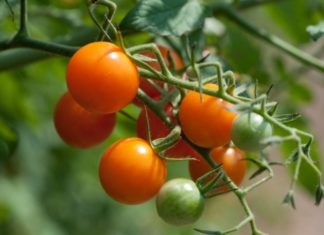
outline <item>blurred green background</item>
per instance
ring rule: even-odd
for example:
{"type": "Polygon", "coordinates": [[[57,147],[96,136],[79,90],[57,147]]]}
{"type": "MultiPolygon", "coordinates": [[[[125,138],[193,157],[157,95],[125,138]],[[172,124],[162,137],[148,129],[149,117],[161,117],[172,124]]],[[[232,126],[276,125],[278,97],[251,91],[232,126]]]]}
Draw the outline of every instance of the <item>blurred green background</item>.
{"type": "MultiPolygon", "coordinates": [[[[202,218],[194,225],[180,228],[167,225],[158,218],[153,200],[141,205],[131,206],[122,205],[109,198],[104,192],[98,180],[98,163],[102,154],[111,143],[120,138],[128,136],[135,136],[135,123],[119,115],[117,125],[111,137],[104,143],[90,150],[80,150],[69,147],[60,140],[54,129],[53,122],[53,110],[60,96],[66,91],[65,78],[65,69],[68,58],[47,55],[30,50],[19,49],[0,52],[0,235],[71,235],[105,234],[114,235],[134,235],[197,234],[192,228],[212,229],[225,228],[239,222],[244,216],[242,209],[234,196],[230,194],[212,199],[208,201],[202,218]]],[[[207,40],[203,40],[203,47],[213,48],[233,70],[239,73],[242,80],[248,82],[258,79],[262,91],[266,90],[270,84],[274,84],[272,98],[280,101],[280,112],[302,112],[303,118],[291,124],[314,132],[320,147],[314,147],[314,158],[321,162],[320,152],[323,152],[324,131],[321,118],[324,113],[321,103],[324,99],[323,73],[318,72],[291,59],[277,50],[257,40],[226,20],[222,20],[211,24],[211,28],[224,27],[226,34],[217,35],[220,31],[204,30],[207,40]]],[[[297,193],[297,212],[282,206],[281,202],[289,186],[288,170],[276,167],[274,181],[253,192],[249,198],[261,228],[272,234],[304,234],[321,235],[324,228],[321,217],[324,213],[323,205],[318,208],[314,206],[310,193],[313,189],[313,180],[307,169],[302,173],[300,189],[297,193]]],[[[288,0],[266,6],[246,10],[241,13],[246,19],[291,42],[304,50],[323,58],[324,50],[323,38],[313,43],[305,29],[309,24],[315,24],[324,17],[324,1],[302,0],[288,0]]],[[[84,1],[68,0],[47,1],[43,0],[29,0],[29,29],[32,36],[39,39],[69,42],[73,45],[81,45],[96,38],[96,29],[89,17],[84,1]]],[[[9,1],[13,11],[13,15],[4,0],[0,2],[0,40],[10,38],[18,28],[19,10],[19,1],[9,1]]],[[[168,177],[188,177],[186,162],[168,163],[168,177]]],[[[166,41],[143,33],[124,37],[128,46],[155,40],[166,41]]],[[[116,0],[119,9],[114,21],[119,22],[137,1],[131,0],[116,0]]],[[[290,151],[290,145],[283,145],[270,151],[272,159],[282,160],[288,155],[280,155],[290,151]]],[[[135,117],[140,110],[134,106],[125,108],[135,117]]],[[[236,234],[250,234],[247,227],[236,234]]]]}

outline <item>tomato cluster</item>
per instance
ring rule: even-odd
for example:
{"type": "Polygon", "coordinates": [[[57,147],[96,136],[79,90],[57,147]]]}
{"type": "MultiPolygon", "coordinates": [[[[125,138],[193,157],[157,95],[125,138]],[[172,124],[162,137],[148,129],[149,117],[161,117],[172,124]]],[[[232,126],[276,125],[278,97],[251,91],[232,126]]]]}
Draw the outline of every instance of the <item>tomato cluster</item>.
{"type": "MultiPolygon", "coordinates": [[[[110,146],[104,153],[99,165],[99,178],[102,186],[107,194],[120,203],[131,204],[142,203],[156,196],[156,205],[158,213],[163,220],[174,225],[185,225],[195,222],[201,215],[204,205],[204,196],[193,181],[200,181],[201,177],[212,171],[212,167],[207,163],[206,158],[194,150],[193,146],[209,149],[210,160],[217,165],[221,164],[223,172],[237,185],[241,183],[246,172],[245,151],[256,151],[265,147],[263,140],[272,135],[272,127],[260,115],[253,113],[236,114],[228,109],[233,105],[219,98],[194,91],[189,91],[182,98],[178,109],[174,109],[174,102],[162,102],[166,97],[161,97],[169,94],[177,88],[171,86],[167,87],[164,83],[156,81],[154,85],[145,78],[139,77],[136,66],[123,50],[114,44],[106,42],[93,42],[82,47],[75,53],[68,64],[66,76],[68,91],[59,101],[55,109],[54,120],[55,128],[62,139],[68,144],[75,147],[84,148],[92,147],[101,143],[112,133],[116,120],[116,113],[132,102],[136,104],[142,109],[136,123],[138,137],[121,139],[110,146]],[[192,180],[184,179],[174,179],[166,183],[167,170],[166,161],[161,154],[162,150],[150,144],[146,127],[148,121],[150,128],[150,135],[153,140],[167,137],[171,130],[168,125],[161,120],[151,109],[147,108],[147,116],[141,102],[135,98],[139,87],[146,95],[164,107],[163,110],[167,117],[176,125],[180,125],[183,131],[182,138],[172,146],[163,149],[163,156],[174,158],[181,158],[189,156],[196,159],[188,162],[188,169],[192,180]],[[231,140],[236,146],[231,146],[231,140]]],[[[158,46],[167,66],[172,70],[178,70],[184,67],[184,63],[174,51],[162,46],[158,46]]],[[[213,187],[209,192],[225,192],[229,188],[222,177],[218,187],[213,187]]],[[[146,63],[158,71],[161,69],[159,64],[154,60],[146,63]]],[[[210,83],[203,86],[211,90],[218,91],[218,85],[210,83]]],[[[211,181],[212,175],[204,178],[204,183],[211,181]]],[[[147,57],[154,58],[153,53],[142,53],[147,57]]]]}

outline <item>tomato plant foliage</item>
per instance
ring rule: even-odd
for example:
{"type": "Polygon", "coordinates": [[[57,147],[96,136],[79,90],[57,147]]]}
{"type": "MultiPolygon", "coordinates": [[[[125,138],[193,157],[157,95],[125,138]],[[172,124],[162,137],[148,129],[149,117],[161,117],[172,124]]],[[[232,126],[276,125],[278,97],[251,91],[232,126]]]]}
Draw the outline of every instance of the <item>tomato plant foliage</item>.
{"type": "Polygon", "coordinates": [[[204,19],[208,12],[204,6],[200,4],[198,0],[176,0],[178,1],[170,0],[141,0],[127,15],[122,22],[120,26],[122,31],[139,31],[150,32],[160,36],[173,35],[180,36],[186,33],[191,32],[201,27],[204,23],[204,19]]]}
{"type": "MultiPolygon", "coordinates": [[[[209,184],[220,175],[219,185],[225,183],[224,189],[237,196],[247,213],[241,222],[224,231],[195,230],[205,234],[228,234],[249,223],[253,234],[262,234],[255,223],[264,216],[251,214],[244,196],[255,187],[254,181],[264,183],[272,173],[273,157],[258,139],[277,140],[283,137],[300,137],[295,135],[289,136],[290,128],[297,128],[296,134],[304,134],[299,143],[293,142],[281,142],[280,147],[284,156],[280,159],[282,165],[287,165],[293,177],[285,202],[295,205],[293,193],[297,180],[313,196],[316,191],[316,205],[320,203],[324,194],[324,188],[319,177],[321,168],[320,141],[304,131],[313,128],[313,123],[300,119],[287,124],[285,130],[279,128],[275,123],[294,119],[280,113],[299,114],[302,105],[309,106],[318,96],[312,89],[313,72],[309,74],[311,66],[319,71],[324,71],[323,63],[315,58],[321,56],[321,49],[313,56],[303,53],[317,50],[311,48],[321,43],[323,32],[323,1],[315,0],[273,1],[245,0],[236,1],[166,0],[125,0],[113,1],[118,8],[114,15],[94,7],[102,7],[106,0],[85,1],[91,6],[90,12],[98,16],[96,25],[91,23],[84,1],[69,0],[49,1],[34,0],[0,1],[0,155],[0,234],[14,234],[18,232],[25,234],[38,234],[48,230],[50,234],[154,234],[179,234],[179,228],[165,227],[163,223],[153,222],[151,203],[138,207],[126,207],[106,198],[105,192],[113,199],[124,204],[136,204],[148,201],[156,195],[166,179],[168,169],[168,179],[184,172],[189,178],[187,166],[197,165],[200,173],[193,177],[197,184],[190,182],[194,191],[174,190],[179,182],[164,196],[158,196],[157,209],[161,217],[170,224],[181,225],[193,223],[202,213],[202,197],[215,196],[223,191],[209,184]],[[97,40],[110,41],[120,47],[118,51],[125,54],[124,59],[135,63],[131,74],[144,80],[149,86],[155,83],[155,94],[151,96],[144,86],[140,87],[148,96],[143,98],[137,88],[138,82],[133,90],[129,93],[129,76],[125,76],[125,67],[120,64],[102,63],[102,68],[97,63],[76,65],[71,74],[85,77],[73,83],[91,92],[73,92],[75,97],[87,99],[105,106],[122,96],[131,95],[125,102],[110,110],[96,110],[100,113],[112,113],[116,127],[111,136],[106,140],[112,129],[101,128],[94,121],[87,124],[92,131],[84,133],[78,123],[90,119],[82,112],[81,118],[71,115],[67,123],[65,117],[72,109],[63,110],[64,132],[74,128],[73,136],[85,141],[94,139],[99,132],[97,142],[105,141],[99,147],[78,152],[59,141],[53,125],[53,114],[57,100],[66,90],[65,78],[67,61],[59,57],[39,63],[34,62],[51,58],[53,54],[71,57],[79,47],[97,40]],[[191,91],[197,94],[197,104],[208,95],[204,90],[205,78],[213,83],[223,82],[224,90],[218,93],[214,91],[210,97],[223,96],[224,102],[221,106],[226,111],[255,112],[263,115],[273,125],[273,133],[256,139],[246,134],[238,140],[258,147],[258,152],[230,154],[210,148],[227,144],[216,149],[233,148],[232,144],[240,145],[229,137],[231,121],[227,126],[218,119],[221,115],[208,115],[201,110],[188,112],[187,116],[198,128],[194,130],[198,140],[210,130],[217,130],[216,136],[207,139],[216,139],[225,136],[224,140],[215,145],[201,145],[190,137],[182,119],[181,103],[191,91]],[[164,152],[165,156],[158,156],[160,149],[153,144],[162,142],[176,124],[181,126],[182,135],[178,144],[164,152]],[[144,111],[130,104],[137,91],[137,99],[149,107],[148,116],[153,141],[147,141],[136,138],[124,139],[136,135],[134,119],[138,118],[137,134],[142,138],[147,138],[145,126],[147,120],[144,111]],[[170,172],[164,157],[169,160],[168,156],[196,158],[196,161],[185,162],[183,169],[176,167],[176,172],[170,172]],[[251,182],[245,178],[247,161],[257,161],[257,172],[263,172],[251,182]],[[123,93],[113,85],[102,86],[102,78],[112,74],[124,81],[118,84],[126,87],[123,93]],[[115,16],[106,32],[98,34],[97,24],[105,27],[105,22],[111,15],[115,16]],[[151,46],[159,48],[166,65],[164,70],[151,46]],[[138,61],[144,62],[155,70],[156,77],[142,66],[138,61]],[[173,54],[173,49],[184,61],[178,67],[173,54]],[[217,66],[197,68],[203,64],[217,62],[217,66]],[[118,24],[122,35],[114,34],[113,27],[118,24]],[[197,120],[208,117],[201,129],[197,120]],[[273,102],[281,102],[277,111],[273,111],[273,102]],[[172,103],[172,113],[162,108],[172,103]],[[210,20],[212,30],[208,31],[206,20],[210,20]],[[270,84],[275,85],[271,92],[266,92],[270,84]],[[279,48],[283,53],[277,53],[271,46],[279,48]],[[88,82],[95,81],[94,85],[84,84],[83,80],[88,82]],[[31,214],[37,222],[30,224],[31,214]],[[238,187],[244,176],[243,188],[238,187]],[[190,205],[196,205],[196,210],[191,210],[190,205]],[[289,55],[298,61],[288,60],[289,55]],[[260,99],[266,94],[267,101],[260,99]],[[284,42],[281,37],[293,43],[284,42]],[[264,111],[258,108],[264,104],[264,111]],[[162,51],[160,45],[168,49],[162,51]],[[108,98],[113,92],[116,96],[108,98]]],[[[223,217],[230,213],[206,212],[207,216],[223,217]]],[[[95,50],[89,50],[83,58],[89,59],[95,50]]],[[[182,228],[183,233],[191,234],[192,228],[182,228]]],[[[100,47],[100,58],[107,59],[100,47]]],[[[199,226],[209,227],[204,220],[199,226]]],[[[94,112],[92,105],[84,105],[94,112]]],[[[187,106],[193,108],[193,101],[187,106]]],[[[262,200],[267,201],[263,194],[262,200]]]]}

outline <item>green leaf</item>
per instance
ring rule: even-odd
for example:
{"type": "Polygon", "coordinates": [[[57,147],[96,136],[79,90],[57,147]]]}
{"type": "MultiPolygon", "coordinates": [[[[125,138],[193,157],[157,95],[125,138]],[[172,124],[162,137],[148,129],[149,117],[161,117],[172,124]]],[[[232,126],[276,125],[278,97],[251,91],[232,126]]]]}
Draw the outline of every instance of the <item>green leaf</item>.
{"type": "Polygon", "coordinates": [[[142,31],[164,36],[169,35],[174,35],[179,36],[202,27],[203,25],[206,14],[205,8],[200,4],[198,0],[176,0],[178,1],[170,0],[142,0],[129,12],[120,24],[120,29],[123,31],[142,31]]]}
{"type": "Polygon", "coordinates": [[[314,41],[316,41],[321,37],[324,35],[324,21],[319,22],[317,25],[311,25],[306,28],[306,30],[311,36],[314,41]]]}
{"type": "Polygon", "coordinates": [[[293,0],[293,8],[290,1],[283,1],[277,4],[270,4],[266,7],[267,13],[271,16],[276,28],[280,27],[283,32],[284,32],[285,36],[289,36],[289,40],[294,40],[294,43],[299,43],[308,41],[308,36],[305,29],[309,23],[309,17],[312,13],[312,9],[310,9],[310,2],[303,0],[293,0]]]}
{"type": "Polygon", "coordinates": [[[250,36],[244,33],[240,30],[229,25],[227,31],[226,40],[223,40],[222,48],[223,54],[227,62],[231,65],[231,69],[239,72],[242,74],[248,74],[253,78],[258,80],[259,84],[267,84],[269,81],[269,75],[266,70],[263,62],[262,53],[260,49],[259,44],[250,36]]]}

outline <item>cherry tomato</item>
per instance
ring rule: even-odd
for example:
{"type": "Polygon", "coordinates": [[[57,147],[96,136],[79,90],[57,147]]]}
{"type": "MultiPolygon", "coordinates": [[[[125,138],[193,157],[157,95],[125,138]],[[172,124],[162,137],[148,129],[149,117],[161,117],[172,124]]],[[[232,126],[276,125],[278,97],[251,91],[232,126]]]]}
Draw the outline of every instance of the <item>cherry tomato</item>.
{"type": "MultiPolygon", "coordinates": [[[[210,155],[213,161],[219,164],[222,164],[223,169],[227,175],[237,186],[241,183],[246,173],[246,168],[245,153],[236,147],[229,147],[221,146],[223,147],[218,147],[211,150],[210,155]]],[[[212,170],[211,166],[197,153],[193,153],[193,157],[198,160],[193,160],[189,162],[189,170],[191,177],[194,181],[208,172],[212,170]]],[[[226,187],[222,189],[223,191],[226,187]]]]}
{"type": "Polygon", "coordinates": [[[163,185],[157,196],[156,201],[156,205],[157,211],[159,215],[164,221],[173,225],[182,226],[191,224],[198,220],[202,213],[204,208],[204,199],[201,194],[195,183],[191,180],[186,179],[178,178],[169,181],[163,185]]]}
{"type": "Polygon", "coordinates": [[[154,152],[150,145],[145,140],[138,138],[126,138],[117,142],[108,148],[101,160],[99,168],[99,174],[101,185],[109,196],[119,202],[127,204],[137,204],[142,203],[150,199],[157,194],[159,190],[166,180],[166,162],[157,155],[154,152]]]}
{"type": "Polygon", "coordinates": [[[111,133],[115,125],[116,119],[116,114],[98,114],[87,111],[76,102],[69,93],[65,93],[61,98],[58,103],[55,110],[54,117],[54,121],[55,127],[57,132],[64,141],[68,144],[75,147],[83,148],[87,148],[92,147],[104,141],[111,133]]]}
{"type": "Polygon", "coordinates": [[[235,119],[232,130],[231,136],[233,143],[241,149],[247,151],[257,151],[262,149],[266,146],[261,143],[262,140],[272,136],[272,126],[266,121],[265,121],[263,117],[258,114],[254,113],[245,113],[240,115],[235,119]]]}
{"type": "MultiPolygon", "coordinates": [[[[158,49],[159,49],[164,60],[168,68],[170,65],[168,58],[168,52],[169,52],[172,59],[173,59],[174,65],[174,69],[178,70],[184,66],[183,62],[179,56],[176,52],[168,48],[161,45],[158,45],[158,49]]],[[[140,88],[149,96],[154,99],[158,99],[161,95],[159,91],[145,78],[140,77],[140,88]]],[[[154,61],[155,62],[147,62],[148,64],[156,70],[160,71],[161,69],[159,63],[154,61]]],[[[142,55],[143,55],[150,58],[156,58],[153,52],[147,51],[149,52],[143,52],[142,55]]],[[[141,100],[135,99],[133,103],[139,106],[142,106],[141,100]]],[[[162,81],[154,81],[157,85],[163,88],[164,84],[162,81]]]]}
{"type": "Polygon", "coordinates": [[[82,106],[86,109],[92,112],[103,113],[111,113],[120,110],[132,101],[136,95],[139,85],[139,78],[136,65],[132,62],[122,50],[122,49],[111,43],[105,42],[93,42],[81,47],[72,57],[67,67],[67,85],[70,92],[74,99],[82,106]]]}
{"type": "MultiPolygon", "coordinates": [[[[154,112],[149,109],[147,109],[148,115],[149,124],[150,124],[151,137],[154,141],[154,139],[162,138],[168,135],[171,131],[167,126],[154,112]]],[[[178,157],[180,158],[188,156],[188,154],[191,150],[191,147],[183,140],[181,140],[172,147],[166,151],[166,155],[173,157],[178,157]]],[[[145,110],[143,109],[140,114],[137,120],[137,133],[138,137],[145,139],[147,139],[146,126],[146,117],[145,110]]],[[[164,110],[167,116],[168,116],[176,123],[176,119],[172,113],[172,106],[169,104],[167,104],[164,110]]]]}
{"type": "MultiPolygon", "coordinates": [[[[190,91],[181,102],[179,112],[179,117],[183,132],[187,137],[193,143],[201,147],[210,148],[221,146],[230,142],[231,127],[236,114],[227,109],[231,104],[218,98],[203,94],[202,97],[202,101],[199,93],[194,91],[190,91]]],[[[218,86],[214,84],[208,84],[203,87],[211,89],[218,89],[218,86]]]]}

